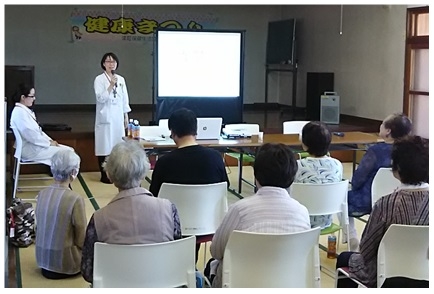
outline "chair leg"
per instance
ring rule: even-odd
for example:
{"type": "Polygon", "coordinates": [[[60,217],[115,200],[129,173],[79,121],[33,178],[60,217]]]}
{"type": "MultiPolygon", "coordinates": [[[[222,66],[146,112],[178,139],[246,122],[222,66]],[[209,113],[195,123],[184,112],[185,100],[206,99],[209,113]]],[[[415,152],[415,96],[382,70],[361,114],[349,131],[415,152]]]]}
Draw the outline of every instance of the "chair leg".
{"type": "Polygon", "coordinates": [[[16,198],[16,194],[18,189],[19,176],[20,172],[20,163],[16,158],[15,162],[14,171],[14,183],[13,198],[16,198]]]}
{"type": "Polygon", "coordinates": [[[350,229],[348,224],[345,225],[345,226],[348,233],[347,234],[347,250],[350,251],[351,251],[350,240],[351,239],[350,236],[349,229],[350,229]]]}

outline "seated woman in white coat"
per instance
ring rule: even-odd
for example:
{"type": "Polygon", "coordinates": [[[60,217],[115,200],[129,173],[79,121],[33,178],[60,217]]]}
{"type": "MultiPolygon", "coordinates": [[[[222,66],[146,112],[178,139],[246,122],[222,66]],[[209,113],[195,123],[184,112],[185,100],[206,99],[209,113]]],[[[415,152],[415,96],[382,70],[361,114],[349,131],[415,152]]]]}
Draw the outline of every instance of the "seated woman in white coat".
{"type": "Polygon", "coordinates": [[[23,146],[22,149],[22,160],[30,160],[51,166],[51,157],[58,151],[65,148],[73,150],[72,148],[58,143],[43,132],[36,119],[35,114],[31,108],[35,100],[35,90],[33,86],[20,84],[14,98],[15,106],[11,114],[10,127],[18,131],[22,139],[23,146]]]}

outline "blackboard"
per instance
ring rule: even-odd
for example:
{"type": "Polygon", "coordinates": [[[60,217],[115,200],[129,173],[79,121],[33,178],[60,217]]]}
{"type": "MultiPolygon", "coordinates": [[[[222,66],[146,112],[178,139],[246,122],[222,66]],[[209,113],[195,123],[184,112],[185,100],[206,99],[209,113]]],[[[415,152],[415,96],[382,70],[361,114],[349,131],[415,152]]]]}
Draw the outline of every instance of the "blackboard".
{"type": "Polygon", "coordinates": [[[266,52],[266,64],[294,64],[296,56],[295,55],[295,37],[296,19],[289,19],[287,20],[271,21],[268,25],[267,47],[266,52]]]}

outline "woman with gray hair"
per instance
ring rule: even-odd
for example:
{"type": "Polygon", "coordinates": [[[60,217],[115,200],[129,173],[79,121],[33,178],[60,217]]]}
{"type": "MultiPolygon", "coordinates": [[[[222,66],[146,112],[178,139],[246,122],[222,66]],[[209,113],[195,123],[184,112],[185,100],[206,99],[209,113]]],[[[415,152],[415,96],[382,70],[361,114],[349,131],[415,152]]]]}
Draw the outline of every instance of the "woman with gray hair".
{"type": "Polygon", "coordinates": [[[119,192],[107,205],[94,213],[89,222],[86,232],[81,267],[82,274],[85,280],[92,283],[93,278],[94,242],[101,242],[113,244],[145,244],[166,242],[181,238],[181,231],[179,217],[176,207],[169,200],[154,197],[151,192],[140,186],[150,168],[149,162],[145,152],[137,141],[130,140],[116,144],[107,159],[105,170],[110,181],[118,188],[119,192]]]}
{"type": "Polygon", "coordinates": [[[80,164],[80,158],[73,150],[67,149],[63,149],[54,154],[51,160],[51,171],[55,182],[50,186],[40,191],[37,196],[37,202],[35,214],[37,224],[36,235],[36,260],[39,268],[41,268],[43,276],[49,279],[62,279],[74,276],[80,273],[80,267],[82,248],[84,241],[86,225],[87,224],[84,200],[82,196],[70,189],[70,184],[78,175],[80,164]]]}

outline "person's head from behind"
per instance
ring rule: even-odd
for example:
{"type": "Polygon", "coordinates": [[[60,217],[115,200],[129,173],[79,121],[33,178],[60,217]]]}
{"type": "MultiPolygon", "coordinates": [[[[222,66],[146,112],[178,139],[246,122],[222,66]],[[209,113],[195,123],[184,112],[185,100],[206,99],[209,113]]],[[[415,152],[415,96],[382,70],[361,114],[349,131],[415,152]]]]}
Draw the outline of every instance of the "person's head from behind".
{"type": "Polygon", "coordinates": [[[298,167],[294,154],[287,145],[279,143],[266,143],[260,147],[255,158],[254,167],[254,174],[257,185],[261,187],[268,186],[287,188],[293,183],[298,167]]]}
{"type": "Polygon", "coordinates": [[[405,115],[401,113],[397,113],[389,115],[385,118],[380,126],[379,136],[386,140],[388,139],[393,140],[397,139],[402,138],[410,134],[412,130],[412,123],[410,119],[405,115]]]}
{"type": "Polygon", "coordinates": [[[115,145],[107,159],[106,163],[104,167],[108,177],[115,186],[120,190],[124,190],[139,187],[150,168],[150,165],[146,154],[144,150],[138,142],[130,139],[129,141],[121,142],[115,145]]]}
{"type": "Polygon", "coordinates": [[[429,146],[427,141],[418,136],[408,136],[408,137],[395,141],[392,148],[391,158],[392,164],[392,169],[394,176],[404,184],[415,185],[428,182],[429,178],[429,146]]]}
{"type": "Polygon", "coordinates": [[[113,70],[117,70],[117,69],[119,66],[119,60],[117,56],[114,53],[110,52],[109,53],[105,53],[102,58],[100,63],[101,67],[104,71],[110,72],[113,70]]]}
{"type": "Polygon", "coordinates": [[[22,84],[19,84],[13,97],[14,102],[23,104],[28,107],[32,106],[36,98],[35,97],[35,88],[31,85],[29,85],[21,83],[22,84]]]}
{"type": "Polygon", "coordinates": [[[51,161],[51,172],[55,181],[60,182],[66,182],[74,180],[78,174],[80,166],[81,159],[73,150],[69,149],[61,149],[52,156],[51,161]]]}
{"type": "Polygon", "coordinates": [[[168,127],[171,132],[171,135],[175,142],[180,138],[187,136],[196,136],[197,132],[197,119],[196,114],[192,111],[186,108],[181,108],[174,111],[170,116],[168,120],[168,127]]]}
{"type": "Polygon", "coordinates": [[[326,124],[322,122],[317,121],[313,121],[308,123],[303,127],[301,135],[302,135],[302,143],[303,149],[313,156],[319,157],[327,155],[331,141],[332,137],[331,133],[326,124]]]}

